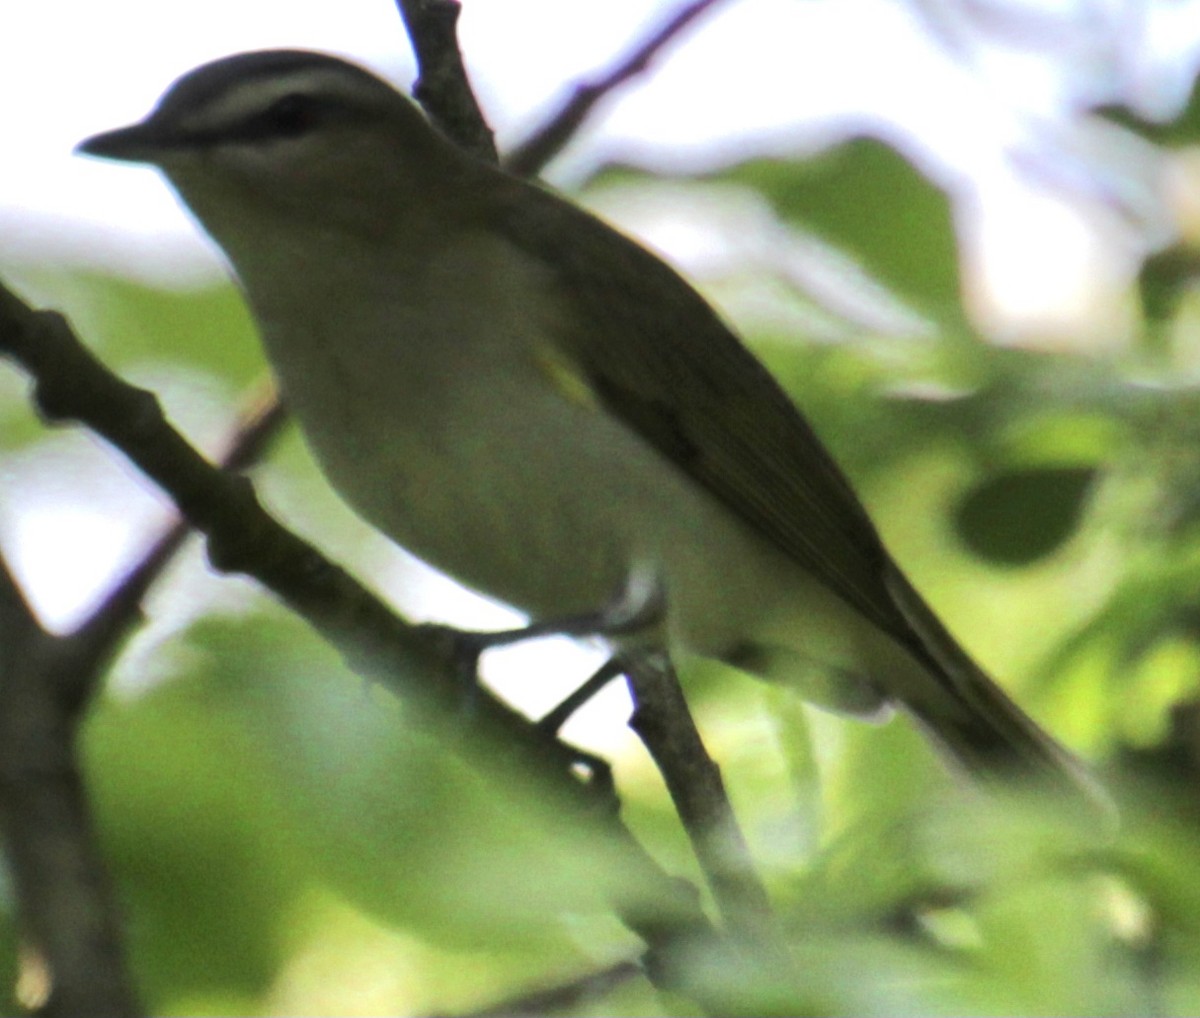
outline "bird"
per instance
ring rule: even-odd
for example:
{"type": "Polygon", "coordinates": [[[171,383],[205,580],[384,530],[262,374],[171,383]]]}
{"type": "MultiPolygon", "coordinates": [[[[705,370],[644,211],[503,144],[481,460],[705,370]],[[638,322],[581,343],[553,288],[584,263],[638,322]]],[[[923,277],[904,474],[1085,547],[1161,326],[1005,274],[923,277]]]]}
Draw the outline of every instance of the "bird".
{"type": "Polygon", "coordinates": [[[794,688],[818,706],[869,719],[905,711],[949,758],[969,773],[1018,780],[1078,776],[1082,764],[1017,705],[956,640],[892,558],[855,490],[793,400],[697,290],[657,255],[561,195],[468,154],[441,134],[410,99],[372,72],[337,56],[302,50],[267,50],[226,56],[182,75],[141,122],[92,136],[78,146],[85,155],[156,166],[225,258],[247,301],[284,399],[329,483],[362,518],[403,548],[465,584],[542,621],[599,611],[639,575],[653,578],[662,616],[645,631],[611,637],[675,655],[714,659],[794,688]]]}

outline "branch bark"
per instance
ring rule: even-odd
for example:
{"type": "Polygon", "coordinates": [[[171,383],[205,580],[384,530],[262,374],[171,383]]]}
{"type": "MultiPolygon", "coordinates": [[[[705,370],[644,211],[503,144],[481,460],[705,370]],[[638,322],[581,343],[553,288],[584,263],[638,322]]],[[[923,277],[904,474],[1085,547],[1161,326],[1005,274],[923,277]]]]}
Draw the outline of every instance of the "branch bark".
{"type": "Polygon", "coordinates": [[[420,74],[413,88],[414,96],[426,110],[432,121],[447,137],[482,160],[495,164],[499,160],[493,134],[484,117],[469,83],[456,36],[456,27],[461,8],[457,0],[396,0],[414,49],[420,74]]]}
{"type": "Polygon", "coordinates": [[[765,888],[757,874],[743,833],[738,823],[716,762],[709,756],[687,704],[675,670],[666,654],[641,652],[626,655],[621,659],[635,700],[635,709],[629,725],[646,747],[661,774],[711,890],[729,928],[740,938],[770,951],[781,964],[786,957],[765,888]]]}
{"type": "Polygon", "coordinates": [[[15,890],[22,936],[25,942],[18,991],[21,1004],[52,1016],[93,1015],[123,1018],[142,1014],[126,970],[117,905],[96,843],[76,753],[76,735],[88,698],[109,658],[94,653],[92,636],[58,637],[45,631],[30,610],[6,564],[0,559],[0,834],[15,890]]]}

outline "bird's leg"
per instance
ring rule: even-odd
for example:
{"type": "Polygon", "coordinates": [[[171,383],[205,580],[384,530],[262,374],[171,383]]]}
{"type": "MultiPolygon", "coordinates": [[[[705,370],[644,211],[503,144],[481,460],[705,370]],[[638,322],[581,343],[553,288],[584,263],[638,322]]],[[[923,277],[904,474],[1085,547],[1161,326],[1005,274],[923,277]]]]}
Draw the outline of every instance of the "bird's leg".
{"type": "Polygon", "coordinates": [[[571,717],[614,679],[623,674],[624,668],[619,658],[615,655],[610,658],[586,680],[540,719],[537,723],[538,728],[547,734],[556,736],[571,717]]]}
{"type": "MultiPolygon", "coordinates": [[[[616,636],[627,635],[658,626],[665,616],[665,595],[661,581],[645,570],[631,572],[617,597],[602,611],[591,616],[575,617],[573,630],[560,628],[555,632],[577,635],[593,635],[616,636]]],[[[539,720],[537,728],[548,736],[556,738],[567,721],[613,680],[625,672],[625,664],[620,655],[614,654],[579,686],[539,720]]],[[[590,753],[578,751],[575,766],[586,773],[588,780],[595,785],[611,788],[612,778],[608,762],[590,753]]]]}
{"type": "Polygon", "coordinates": [[[554,635],[581,637],[598,636],[611,638],[627,635],[651,628],[661,622],[665,614],[665,596],[661,581],[655,576],[643,570],[633,570],[615,596],[599,610],[543,619],[516,629],[485,634],[487,642],[486,649],[554,635]]]}
{"type": "MultiPolygon", "coordinates": [[[[548,636],[599,637],[615,638],[652,628],[661,622],[665,613],[665,597],[661,581],[646,571],[634,570],[627,578],[617,595],[604,607],[595,611],[542,619],[512,629],[495,631],[469,631],[431,623],[425,627],[450,642],[456,675],[466,688],[477,685],[479,659],[486,650],[548,636]]],[[[576,711],[620,672],[621,668],[610,661],[572,693],[539,723],[544,730],[556,733],[576,711]]]]}

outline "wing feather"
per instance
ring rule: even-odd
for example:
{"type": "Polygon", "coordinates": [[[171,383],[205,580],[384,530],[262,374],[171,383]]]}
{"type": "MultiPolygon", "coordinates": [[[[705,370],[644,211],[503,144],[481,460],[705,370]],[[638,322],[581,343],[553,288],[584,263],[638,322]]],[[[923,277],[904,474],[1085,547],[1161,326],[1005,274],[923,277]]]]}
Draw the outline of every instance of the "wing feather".
{"type": "Polygon", "coordinates": [[[759,532],[873,622],[911,647],[920,643],[894,602],[883,579],[889,559],[873,525],[849,483],[787,394],[696,291],[665,263],[613,229],[549,193],[514,180],[514,190],[493,206],[495,225],[516,245],[549,266],[562,303],[565,347],[607,408],[759,532]]]}
{"type": "Polygon", "coordinates": [[[777,382],[690,286],[663,262],[601,222],[548,193],[514,180],[507,197],[493,203],[494,227],[548,268],[560,303],[563,350],[607,408],[670,461],[713,494],[751,527],[911,652],[925,666],[931,685],[905,694],[906,705],[955,756],[978,771],[992,771],[1012,765],[1084,788],[1092,799],[1103,800],[1079,764],[1021,711],[964,652],[892,562],[863,506],[816,434],[777,382]]]}

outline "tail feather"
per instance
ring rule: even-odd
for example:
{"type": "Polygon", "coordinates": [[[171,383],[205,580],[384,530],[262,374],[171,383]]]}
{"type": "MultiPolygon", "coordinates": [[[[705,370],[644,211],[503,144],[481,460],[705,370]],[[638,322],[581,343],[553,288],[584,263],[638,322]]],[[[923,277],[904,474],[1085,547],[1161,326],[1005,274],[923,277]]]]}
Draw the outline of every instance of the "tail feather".
{"type": "Polygon", "coordinates": [[[932,675],[927,694],[912,696],[906,705],[922,726],[966,768],[983,776],[1034,778],[1053,786],[1069,786],[1095,801],[1109,803],[1109,797],[1083,763],[1027,715],[959,645],[897,567],[890,567],[886,580],[895,602],[918,639],[913,649],[932,675]]]}

